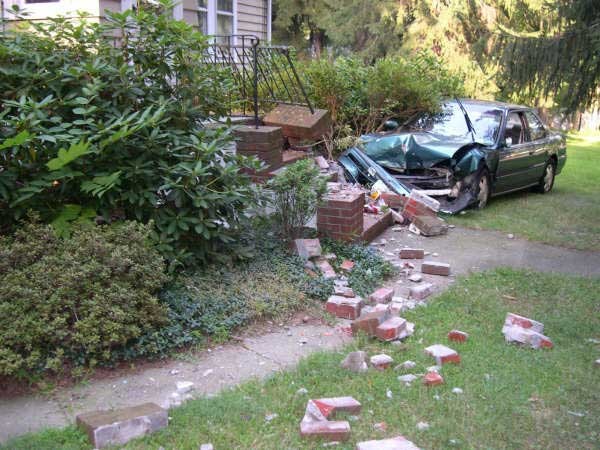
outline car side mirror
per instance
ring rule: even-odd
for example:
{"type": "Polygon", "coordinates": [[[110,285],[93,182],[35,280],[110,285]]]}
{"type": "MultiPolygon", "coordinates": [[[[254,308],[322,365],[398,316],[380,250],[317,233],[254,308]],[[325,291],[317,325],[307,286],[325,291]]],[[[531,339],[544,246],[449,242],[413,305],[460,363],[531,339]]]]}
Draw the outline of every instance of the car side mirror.
{"type": "Polygon", "coordinates": [[[397,129],[399,126],[398,122],[394,120],[389,120],[385,121],[382,127],[382,130],[385,131],[391,131],[397,129]]]}
{"type": "Polygon", "coordinates": [[[505,140],[505,146],[507,147],[511,147],[513,143],[511,137],[506,137],[505,140]]]}

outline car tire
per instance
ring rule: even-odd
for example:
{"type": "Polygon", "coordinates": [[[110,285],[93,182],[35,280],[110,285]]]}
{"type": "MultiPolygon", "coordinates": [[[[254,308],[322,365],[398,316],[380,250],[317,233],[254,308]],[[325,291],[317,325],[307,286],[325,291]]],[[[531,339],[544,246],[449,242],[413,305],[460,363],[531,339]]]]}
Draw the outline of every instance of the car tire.
{"type": "Polygon", "coordinates": [[[481,169],[475,185],[475,207],[478,209],[483,209],[488,203],[491,196],[491,181],[490,176],[488,171],[485,167],[481,169]]]}
{"type": "Polygon", "coordinates": [[[556,167],[555,162],[551,160],[547,162],[542,175],[536,187],[536,191],[542,194],[545,194],[551,191],[553,187],[556,174],[556,167]]]}

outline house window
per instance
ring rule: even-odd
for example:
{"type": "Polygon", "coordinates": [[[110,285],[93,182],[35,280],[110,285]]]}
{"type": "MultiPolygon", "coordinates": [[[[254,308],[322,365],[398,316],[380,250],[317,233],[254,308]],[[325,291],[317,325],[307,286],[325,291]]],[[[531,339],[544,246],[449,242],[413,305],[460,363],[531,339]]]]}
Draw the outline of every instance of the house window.
{"type": "Polygon", "coordinates": [[[233,0],[217,0],[217,26],[216,35],[233,35],[233,0]]]}
{"type": "Polygon", "coordinates": [[[208,0],[197,0],[198,4],[197,16],[198,20],[198,26],[201,32],[208,35],[208,0]]]}
{"type": "Polygon", "coordinates": [[[196,0],[196,10],[198,25],[198,29],[205,34],[210,35],[220,35],[229,36],[235,34],[236,23],[235,16],[235,4],[234,0],[196,0]]]}

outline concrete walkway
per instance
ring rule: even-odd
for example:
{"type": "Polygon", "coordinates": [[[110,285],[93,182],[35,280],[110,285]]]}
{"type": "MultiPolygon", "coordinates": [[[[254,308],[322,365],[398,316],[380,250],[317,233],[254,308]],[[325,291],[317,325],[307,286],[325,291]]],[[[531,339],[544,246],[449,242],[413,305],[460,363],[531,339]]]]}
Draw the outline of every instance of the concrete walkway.
{"type": "MultiPolygon", "coordinates": [[[[69,388],[58,389],[49,396],[33,395],[0,400],[0,443],[14,436],[48,427],[62,426],[72,423],[76,414],[97,409],[129,406],[150,401],[166,406],[170,394],[175,391],[176,381],[193,381],[196,387],[195,395],[209,395],[252,378],[264,378],[276,372],[293,366],[302,358],[315,351],[339,348],[352,339],[338,329],[320,324],[305,324],[299,323],[288,328],[273,326],[271,330],[259,336],[246,337],[241,341],[192,355],[185,354],[187,361],[170,360],[158,368],[145,369],[132,374],[122,374],[110,379],[95,380],[69,388]]],[[[530,269],[545,272],[557,272],[587,276],[600,276],[600,253],[565,249],[527,241],[519,238],[509,239],[506,234],[487,231],[478,231],[458,228],[450,229],[448,235],[430,238],[420,237],[406,231],[394,231],[390,228],[375,241],[387,240],[382,251],[392,253],[405,246],[422,248],[439,256],[429,255],[425,258],[451,263],[453,275],[460,275],[501,266],[530,269]]],[[[423,276],[425,280],[432,281],[441,292],[455,277],[423,276]]],[[[388,282],[396,291],[396,295],[406,296],[410,282],[399,279],[388,282]]]]}

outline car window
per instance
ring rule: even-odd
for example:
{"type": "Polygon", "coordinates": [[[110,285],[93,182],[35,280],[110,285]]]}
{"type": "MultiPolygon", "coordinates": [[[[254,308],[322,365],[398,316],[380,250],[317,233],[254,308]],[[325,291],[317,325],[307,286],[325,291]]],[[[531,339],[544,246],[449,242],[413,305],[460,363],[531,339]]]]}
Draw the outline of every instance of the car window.
{"type": "Polygon", "coordinates": [[[521,113],[517,112],[512,112],[508,115],[507,119],[504,139],[511,138],[511,145],[517,145],[526,142],[526,138],[522,120],[521,113]]]}
{"type": "Polygon", "coordinates": [[[525,111],[525,117],[527,121],[528,125],[529,133],[532,141],[543,139],[546,135],[546,131],[544,126],[540,119],[531,111],[525,111]]]}

